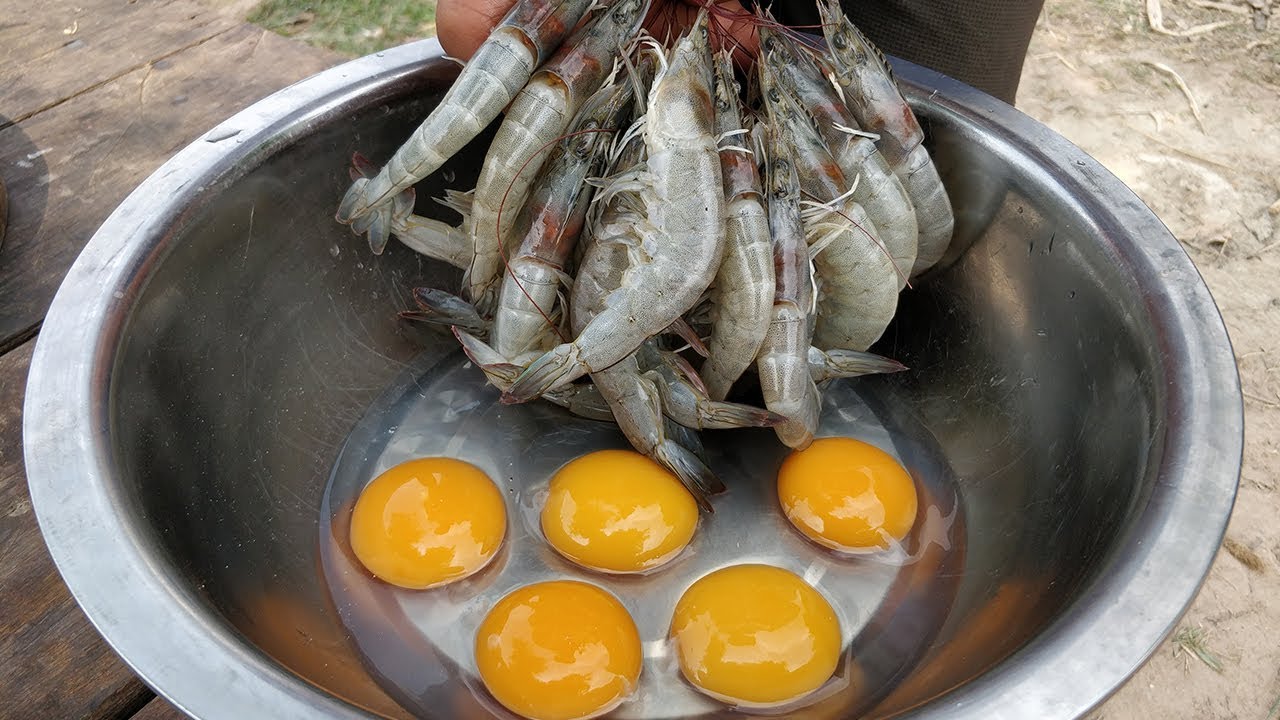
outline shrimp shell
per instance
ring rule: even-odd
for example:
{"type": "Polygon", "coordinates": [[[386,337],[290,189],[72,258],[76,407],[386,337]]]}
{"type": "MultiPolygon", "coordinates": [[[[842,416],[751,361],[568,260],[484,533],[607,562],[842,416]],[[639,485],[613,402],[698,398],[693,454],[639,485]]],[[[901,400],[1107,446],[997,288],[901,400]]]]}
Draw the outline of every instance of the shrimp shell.
{"type": "Polygon", "coordinates": [[[469,227],[475,256],[464,277],[464,286],[482,312],[492,312],[503,270],[501,253],[520,238],[511,237],[532,185],[557,138],[562,135],[586,99],[599,88],[615,56],[635,33],[649,5],[649,0],[621,0],[570,37],[550,59],[536,71],[514,99],[487,152],[476,187],[469,227]]]}
{"type": "Polygon", "coordinates": [[[794,108],[807,114],[846,179],[857,181],[851,198],[863,207],[875,226],[881,239],[893,258],[900,291],[904,288],[918,256],[919,228],[915,208],[905,187],[871,140],[851,132],[858,129],[858,123],[810,54],[781,33],[762,27],[760,31],[763,55],[777,74],[777,84],[794,108]]]}
{"type": "Polygon", "coordinates": [[[907,190],[915,206],[919,230],[919,247],[912,275],[923,273],[941,258],[950,242],[954,226],[954,216],[950,201],[932,160],[923,145],[924,135],[916,117],[901,94],[885,57],[844,15],[837,0],[819,0],[818,6],[836,80],[842,88],[847,106],[865,129],[880,135],[879,148],[907,190]]]}
{"type": "Polygon", "coordinates": [[[776,287],[769,327],[757,358],[761,389],[768,409],[787,418],[787,422],[774,429],[779,439],[790,448],[802,449],[811,444],[819,422],[820,397],[809,367],[810,336],[809,323],[814,303],[810,261],[799,209],[799,180],[793,162],[777,128],[770,125],[765,132],[768,154],[766,178],[769,214],[776,274],[776,287]]]}
{"type": "Polygon", "coordinates": [[[531,351],[541,354],[553,330],[547,320],[565,275],[565,265],[571,256],[583,226],[593,188],[585,182],[589,175],[600,170],[610,145],[611,128],[630,112],[632,96],[630,83],[614,82],[603,86],[587,100],[572,126],[573,131],[558,144],[539,176],[539,182],[521,213],[517,226],[524,239],[509,264],[503,280],[493,327],[493,343],[497,351],[512,362],[531,351]]]}
{"type": "MultiPolygon", "coordinates": [[[[634,448],[663,465],[677,476],[704,509],[712,510],[707,496],[724,490],[724,486],[693,449],[671,435],[665,418],[661,394],[655,380],[642,374],[636,353],[632,352],[610,367],[591,373],[591,381],[612,409],[615,421],[634,448]]],[[[570,302],[572,327],[576,333],[592,322],[605,308],[610,291],[621,283],[627,271],[628,251],[621,237],[631,225],[619,217],[628,214],[626,197],[618,196],[607,204],[600,217],[603,226],[590,232],[591,242],[579,267],[570,302]]],[[[577,385],[570,384],[547,392],[554,394],[577,385]]]]}
{"type": "Polygon", "coordinates": [[[716,59],[716,132],[721,141],[720,155],[727,207],[724,256],[711,289],[712,326],[707,359],[700,371],[710,398],[723,401],[734,383],[753,362],[768,328],[774,290],[773,251],[756,162],[745,150],[746,137],[734,135],[743,129],[741,106],[730,53],[720,53],[716,59]]]}
{"type": "Polygon", "coordinates": [[[771,120],[778,123],[778,130],[790,140],[791,157],[802,189],[820,200],[801,214],[819,285],[814,343],[821,347],[863,351],[877,340],[892,319],[897,305],[898,271],[864,209],[848,195],[844,176],[808,121],[778,87],[770,63],[759,64],[760,85],[771,120]]]}
{"type": "Polygon", "coordinates": [[[725,207],[719,154],[713,135],[712,85],[706,10],[691,30],[674,48],[667,67],[660,71],[649,94],[644,134],[648,157],[644,171],[615,179],[600,197],[637,187],[645,209],[631,253],[633,259],[618,289],[608,295],[605,309],[583,328],[573,342],[561,344],[531,364],[505,395],[507,402],[526,402],[549,389],[560,387],[589,372],[610,367],[635,351],[647,338],[664,330],[694,305],[711,282],[723,256],[725,207]]]}
{"type": "Polygon", "coordinates": [[[368,215],[373,216],[361,225],[375,254],[382,254],[391,233],[391,201],[398,194],[432,173],[485,129],[502,111],[529,80],[534,70],[581,19],[594,0],[519,0],[472,57],[439,104],[375,177],[355,180],[340,203],[336,216],[338,223],[351,224],[368,215]]]}

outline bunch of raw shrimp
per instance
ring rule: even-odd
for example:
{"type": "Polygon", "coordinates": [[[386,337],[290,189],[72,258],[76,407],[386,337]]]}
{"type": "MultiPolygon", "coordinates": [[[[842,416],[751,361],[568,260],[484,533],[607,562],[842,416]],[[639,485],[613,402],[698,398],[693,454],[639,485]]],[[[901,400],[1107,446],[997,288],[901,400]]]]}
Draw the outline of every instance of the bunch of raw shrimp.
{"type": "Polygon", "coordinates": [[[723,487],[699,458],[698,429],[773,426],[783,443],[798,449],[809,445],[819,422],[820,385],[834,378],[904,369],[895,361],[866,352],[890,323],[906,281],[940,259],[952,235],[953,212],[918,125],[882,57],[832,1],[819,0],[827,46],[819,51],[761,16],[760,48],[745,101],[730,52],[712,53],[707,9],[670,48],[639,32],[649,0],[521,0],[470,60],[441,103],[379,172],[358,156],[337,216],[381,252],[391,234],[416,251],[464,269],[462,297],[423,287],[413,293],[420,309],[406,315],[450,326],[466,351],[510,403],[543,398],[586,416],[615,421],[635,447],[677,474],[702,502],[723,487]],[[441,199],[465,218],[459,228],[415,215],[412,185],[436,170],[506,110],[474,190],[441,199]],[[751,374],[757,379],[765,408],[725,401],[736,382],[751,374]]]}

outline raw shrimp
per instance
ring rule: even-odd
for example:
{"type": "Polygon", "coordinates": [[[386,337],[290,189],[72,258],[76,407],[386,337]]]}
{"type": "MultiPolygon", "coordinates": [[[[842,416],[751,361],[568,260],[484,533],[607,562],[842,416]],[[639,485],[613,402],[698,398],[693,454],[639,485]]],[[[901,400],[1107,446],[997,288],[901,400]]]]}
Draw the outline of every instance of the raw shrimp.
{"type": "Polygon", "coordinates": [[[371,249],[378,255],[384,250],[391,231],[391,204],[393,198],[436,170],[482,131],[497,117],[529,80],[533,72],[581,19],[594,0],[519,0],[472,57],[439,104],[375,177],[356,179],[340,203],[336,216],[339,222],[350,224],[357,233],[367,233],[371,249]]]}
{"type": "Polygon", "coordinates": [[[775,291],[769,327],[757,357],[757,367],[766,408],[787,418],[787,422],[774,429],[780,440],[789,447],[801,450],[811,444],[819,422],[820,396],[809,369],[810,333],[810,317],[814,310],[814,295],[809,255],[799,210],[799,180],[792,160],[775,127],[770,126],[765,129],[768,206],[776,273],[775,291]]]}
{"type": "Polygon", "coordinates": [[[717,54],[715,66],[716,100],[715,130],[720,140],[720,156],[726,202],[725,251],[710,294],[712,326],[707,359],[700,372],[710,398],[723,401],[733,384],[753,362],[768,327],[773,298],[774,272],[772,246],[756,161],[746,150],[739,90],[735,80],[731,53],[717,54]]]}
{"type": "Polygon", "coordinates": [[[851,198],[864,208],[894,260],[900,291],[906,284],[918,254],[918,225],[914,207],[906,190],[871,139],[855,133],[858,123],[809,53],[801,49],[785,34],[771,30],[766,25],[760,29],[762,53],[776,73],[778,87],[809,116],[846,179],[855,183],[851,198]]]}
{"type": "Polygon", "coordinates": [[[879,148],[909,193],[916,211],[919,228],[919,244],[917,258],[911,272],[913,276],[925,271],[940,259],[950,242],[954,224],[954,217],[950,201],[931,158],[923,145],[924,135],[914,114],[900,92],[886,59],[844,15],[837,0],[818,0],[818,7],[837,82],[842,88],[846,103],[863,128],[880,135],[879,148]]]}
{"type": "Polygon", "coordinates": [[[774,427],[786,423],[786,418],[764,409],[744,404],[712,400],[696,371],[676,353],[657,349],[651,339],[639,352],[642,367],[659,392],[664,413],[679,424],[694,429],[730,429],[748,427],[774,427]]]}
{"type": "MultiPolygon", "coordinates": [[[[693,450],[669,436],[660,393],[654,379],[641,373],[636,353],[632,351],[612,366],[591,372],[591,380],[613,410],[614,419],[633,447],[673,472],[691,492],[703,508],[710,510],[708,495],[722,491],[724,486],[693,450]]],[[[628,193],[613,198],[602,212],[600,227],[590,232],[591,242],[578,269],[570,302],[573,329],[578,332],[605,311],[611,290],[621,283],[628,272],[628,248],[617,232],[625,232],[628,200],[628,193]]],[[[562,389],[551,389],[549,393],[557,393],[562,389]]]]}
{"type": "Polygon", "coordinates": [[[724,241],[724,196],[718,151],[713,133],[712,82],[706,9],[702,10],[692,30],[680,40],[650,89],[644,126],[647,159],[644,169],[614,180],[600,197],[630,190],[637,190],[646,210],[636,232],[636,242],[629,248],[632,259],[619,287],[606,298],[606,308],[580,331],[572,342],[562,344],[532,363],[505,395],[509,402],[525,402],[552,388],[563,386],[584,374],[609,367],[630,355],[647,338],[663,330],[692,307],[710,284],[722,258],[724,241]]]}
{"type": "Polygon", "coordinates": [[[820,347],[863,351],[877,340],[891,321],[896,309],[898,293],[897,271],[886,249],[881,243],[864,209],[849,197],[844,176],[806,118],[776,85],[776,78],[768,61],[758,64],[761,91],[771,123],[789,140],[790,156],[802,189],[821,202],[806,204],[802,219],[819,287],[813,342],[820,347]]]}
{"type": "Polygon", "coordinates": [[[620,0],[573,35],[531,78],[515,97],[488,150],[476,186],[468,227],[474,247],[474,260],[464,276],[464,287],[482,314],[492,313],[503,271],[501,254],[520,239],[510,237],[535,177],[547,158],[547,151],[565,131],[587,97],[598,90],[614,59],[637,31],[650,0],[620,0]]]}
{"type": "Polygon", "coordinates": [[[572,132],[558,144],[539,176],[539,182],[522,212],[517,227],[523,238],[519,249],[509,261],[494,318],[492,340],[495,349],[507,360],[519,364],[527,353],[541,354],[550,344],[554,331],[547,319],[566,276],[564,268],[580,235],[593,189],[586,182],[588,176],[602,171],[614,127],[619,121],[626,122],[632,106],[631,84],[624,82],[612,82],[603,86],[587,100],[572,126],[572,132]]]}

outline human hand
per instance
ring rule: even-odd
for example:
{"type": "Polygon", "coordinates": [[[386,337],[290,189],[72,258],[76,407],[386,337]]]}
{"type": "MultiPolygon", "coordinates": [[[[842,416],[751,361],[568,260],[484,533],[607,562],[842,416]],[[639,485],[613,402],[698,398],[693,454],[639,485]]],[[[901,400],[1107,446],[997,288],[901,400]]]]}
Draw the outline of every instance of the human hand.
{"type": "MultiPolygon", "coordinates": [[[[440,42],[448,55],[464,60],[468,59],[513,6],[517,0],[439,0],[436,12],[437,31],[440,42]]],[[[753,15],[736,0],[715,0],[712,37],[717,49],[724,46],[734,47],[741,61],[755,54],[758,44],[753,15]]],[[[691,25],[702,5],[694,0],[652,0],[652,5],[644,24],[651,34],[660,39],[677,33],[691,25]]]]}

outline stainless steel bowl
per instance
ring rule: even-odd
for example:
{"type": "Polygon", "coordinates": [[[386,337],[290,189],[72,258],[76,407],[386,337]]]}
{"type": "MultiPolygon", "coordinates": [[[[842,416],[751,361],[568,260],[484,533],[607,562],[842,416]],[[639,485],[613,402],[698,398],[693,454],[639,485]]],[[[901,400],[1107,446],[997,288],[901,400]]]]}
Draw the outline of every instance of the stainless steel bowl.
{"type": "MultiPolygon", "coordinates": [[[[457,71],[434,42],[421,42],[346,64],[282,91],[228,120],[174,157],[130,196],[99,230],[70,272],[46,317],[32,366],[25,411],[26,461],[35,508],[53,556],[76,598],[108,641],[158,692],[197,718],[405,715],[359,664],[322,586],[318,564],[321,495],[343,440],[430,338],[395,320],[414,283],[456,283],[457,276],[395,245],[379,259],[331,218],[353,149],[383,159],[435,103],[457,71]]],[[[899,668],[871,714],[935,718],[1075,718],[1104,699],[1152,653],[1193,598],[1217,549],[1233,502],[1240,464],[1243,422],[1237,374],[1225,329],[1207,289],[1178,243],[1142,203],[1098,163],[1051,131],[993,99],[916,66],[898,65],[957,209],[957,239],[944,267],[909,291],[880,349],[906,362],[913,371],[870,381],[931,434],[957,479],[967,530],[962,568],[954,570],[945,624],[899,668]]],[[[470,185],[483,152],[483,137],[424,185],[422,199],[470,185]]],[[[911,610],[906,602],[878,610],[888,620],[911,610]]]]}

